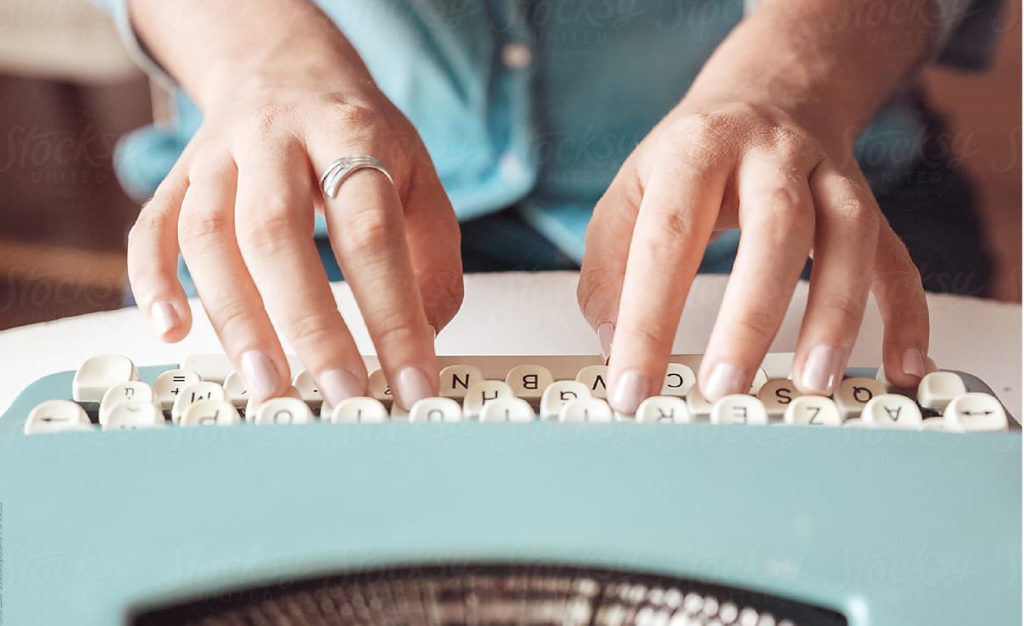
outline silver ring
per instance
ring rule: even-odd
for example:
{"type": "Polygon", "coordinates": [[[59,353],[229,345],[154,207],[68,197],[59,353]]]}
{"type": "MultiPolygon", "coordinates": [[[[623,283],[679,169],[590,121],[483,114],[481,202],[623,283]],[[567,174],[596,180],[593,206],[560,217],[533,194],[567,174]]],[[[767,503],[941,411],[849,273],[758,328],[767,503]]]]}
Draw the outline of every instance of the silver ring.
{"type": "Polygon", "coordinates": [[[368,155],[355,155],[337,159],[325,169],[319,180],[322,191],[328,198],[335,198],[342,183],[355,172],[361,169],[373,169],[385,175],[390,182],[394,184],[393,178],[381,162],[377,159],[368,155]]]}

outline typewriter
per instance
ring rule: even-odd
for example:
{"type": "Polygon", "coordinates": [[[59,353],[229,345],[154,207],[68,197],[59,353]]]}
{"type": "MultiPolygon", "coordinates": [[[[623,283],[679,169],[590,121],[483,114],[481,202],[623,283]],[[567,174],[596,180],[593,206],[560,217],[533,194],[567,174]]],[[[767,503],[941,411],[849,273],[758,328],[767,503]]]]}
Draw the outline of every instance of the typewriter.
{"type": "Polygon", "coordinates": [[[371,381],[368,396],[329,406],[296,361],[292,388],[282,397],[254,404],[227,359],[219,355],[188,355],[179,364],[139,367],[123,355],[103,355],[29,385],[0,420],[0,601],[2,624],[240,625],[245,624],[792,626],[799,624],[1015,624],[1021,622],[1021,426],[981,380],[964,372],[933,370],[915,390],[891,387],[880,370],[850,368],[834,397],[801,396],[788,378],[793,355],[770,354],[749,392],[708,403],[694,384],[700,355],[673,355],[660,395],[646,400],[634,416],[615,414],[604,400],[607,371],[595,356],[441,356],[441,397],[422,400],[406,412],[396,404],[374,357],[365,357],[371,381]]]}

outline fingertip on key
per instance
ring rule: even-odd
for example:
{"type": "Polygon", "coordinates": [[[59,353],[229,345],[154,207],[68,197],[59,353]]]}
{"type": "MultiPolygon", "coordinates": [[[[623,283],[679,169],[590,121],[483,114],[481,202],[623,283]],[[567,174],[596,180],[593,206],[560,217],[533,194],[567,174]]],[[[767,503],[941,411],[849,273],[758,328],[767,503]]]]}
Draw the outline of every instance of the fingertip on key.
{"type": "Polygon", "coordinates": [[[633,415],[641,402],[649,396],[649,378],[638,370],[631,369],[620,373],[617,377],[611,393],[608,398],[609,402],[616,411],[626,415],[633,415]]]}
{"type": "Polygon", "coordinates": [[[707,400],[714,402],[730,394],[744,393],[749,386],[744,368],[730,362],[718,362],[713,368],[700,388],[701,392],[707,400]]]}

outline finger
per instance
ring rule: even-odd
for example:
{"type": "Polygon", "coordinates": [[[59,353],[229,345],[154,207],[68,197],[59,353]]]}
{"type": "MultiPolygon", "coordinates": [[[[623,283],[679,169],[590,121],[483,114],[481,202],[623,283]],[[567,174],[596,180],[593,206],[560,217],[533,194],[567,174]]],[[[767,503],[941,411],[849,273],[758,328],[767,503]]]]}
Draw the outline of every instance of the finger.
{"type": "Polygon", "coordinates": [[[152,199],[143,206],[135,223],[129,232],[127,248],[127,266],[130,284],[137,304],[147,317],[153,330],[162,340],[171,342],[180,341],[188,332],[191,325],[191,311],[184,291],[177,275],[178,248],[177,223],[182,203],[190,182],[176,167],[159,186],[152,199]]]}
{"type": "Polygon", "coordinates": [[[637,209],[641,202],[642,192],[635,170],[628,162],[612,182],[608,189],[596,205],[586,231],[584,253],[577,291],[577,299],[581,311],[588,322],[597,333],[602,357],[607,360],[610,353],[631,239],[623,234],[633,232],[636,223],[637,209]]]}
{"type": "MultiPolygon", "coordinates": [[[[373,341],[386,378],[391,384],[400,405],[408,410],[419,399],[436,395],[439,387],[437,362],[433,347],[434,331],[426,316],[406,237],[406,228],[402,205],[395,184],[377,170],[365,169],[354,173],[340,186],[336,198],[326,200],[326,216],[329,236],[340,267],[355,296],[373,341]]],[[[309,148],[317,172],[323,171],[338,155],[373,154],[373,149],[345,146],[343,142],[331,144],[315,137],[309,148]]]]}
{"type": "Polygon", "coordinates": [[[814,207],[805,172],[786,170],[774,155],[760,153],[746,156],[739,170],[739,219],[742,234],[731,275],[701,367],[699,380],[702,393],[709,401],[715,401],[726,395],[747,392],[758,366],[763,360],[782,322],[812,245],[814,229],[814,207]]]}
{"type": "Polygon", "coordinates": [[[226,353],[241,373],[253,398],[259,401],[282,391],[287,387],[288,365],[261,298],[244,263],[236,241],[234,213],[237,172],[234,162],[225,158],[225,162],[194,168],[190,175],[191,185],[183,203],[178,226],[178,236],[182,252],[199,296],[226,353]]]}
{"type": "Polygon", "coordinates": [[[794,382],[801,392],[831,396],[841,378],[861,324],[870,286],[879,226],[879,209],[865,181],[845,176],[827,159],[817,167],[811,177],[811,188],[817,209],[813,263],[807,304],[794,359],[794,382]]]}
{"type": "Polygon", "coordinates": [[[674,167],[667,164],[655,170],[646,188],[630,243],[609,366],[611,389],[608,400],[617,411],[632,415],[641,401],[660,388],[684,303],[713,228],[729,169],[695,159],[684,159],[674,167]]]}
{"type": "Polygon", "coordinates": [[[436,334],[451,320],[460,308],[464,295],[459,225],[447,196],[424,151],[425,164],[416,170],[404,207],[406,237],[415,278],[427,320],[436,334]]]}
{"type": "Polygon", "coordinates": [[[314,218],[309,159],[303,145],[296,140],[275,143],[263,142],[238,154],[239,177],[236,198],[236,228],[241,253],[271,317],[276,321],[326,399],[334,405],[347,398],[364,394],[367,386],[366,369],[353,338],[341,316],[313,238],[314,218]]]}
{"type": "Polygon", "coordinates": [[[886,378],[895,385],[903,387],[915,387],[927,371],[926,359],[929,345],[929,316],[927,302],[920,275],[906,248],[886,221],[881,220],[876,258],[874,266],[872,290],[884,324],[883,351],[883,361],[886,378]]]}

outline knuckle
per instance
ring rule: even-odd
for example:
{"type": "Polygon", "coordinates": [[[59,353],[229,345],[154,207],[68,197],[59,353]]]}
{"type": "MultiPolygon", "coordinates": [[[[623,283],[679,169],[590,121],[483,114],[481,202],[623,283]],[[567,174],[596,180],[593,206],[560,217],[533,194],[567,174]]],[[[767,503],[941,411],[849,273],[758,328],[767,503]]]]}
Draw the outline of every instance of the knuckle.
{"type": "Polygon", "coordinates": [[[299,216],[290,203],[284,198],[271,198],[262,203],[258,211],[242,212],[248,216],[238,222],[239,245],[253,254],[272,255],[292,239],[288,236],[295,233],[299,227],[299,216]]]}
{"type": "Polygon", "coordinates": [[[178,224],[178,236],[180,244],[183,249],[190,249],[211,237],[220,237],[229,232],[231,219],[221,211],[215,210],[205,210],[203,211],[190,211],[181,215],[178,224]]]}
{"type": "Polygon", "coordinates": [[[286,333],[293,344],[299,349],[306,348],[314,350],[321,350],[336,343],[339,336],[340,318],[326,311],[321,313],[313,312],[303,312],[303,314],[292,317],[285,322],[286,333]]]}
{"type": "Polygon", "coordinates": [[[210,320],[218,335],[225,343],[225,349],[230,350],[229,343],[234,341],[241,343],[247,341],[250,334],[250,328],[249,321],[252,315],[252,311],[240,302],[231,300],[221,303],[212,303],[204,302],[204,307],[208,311],[210,320]]]}
{"type": "Polygon", "coordinates": [[[767,311],[756,309],[748,309],[737,316],[732,322],[734,329],[731,334],[744,337],[745,342],[753,341],[754,343],[766,345],[770,344],[774,336],[777,323],[776,317],[767,311]]]}
{"type": "Polygon", "coordinates": [[[350,210],[344,230],[346,234],[343,240],[343,245],[350,254],[358,256],[367,255],[375,255],[389,246],[393,238],[393,228],[390,220],[385,212],[375,207],[350,210]]]}
{"type": "Polygon", "coordinates": [[[653,212],[649,217],[652,227],[651,231],[660,234],[650,244],[656,247],[664,245],[678,246],[679,242],[688,240],[693,234],[694,226],[686,213],[678,207],[670,208],[653,212]]]}
{"type": "Polygon", "coordinates": [[[835,221],[845,230],[853,229],[857,232],[876,232],[879,227],[879,216],[877,211],[850,193],[835,199],[828,205],[828,216],[835,221]]]}
{"type": "Polygon", "coordinates": [[[334,105],[333,115],[340,125],[346,128],[355,129],[364,129],[375,125],[380,120],[381,116],[378,112],[366,105],[348,102],[344,102],[334,105]]]}
{"type": "Polygon", "coordinates": [[[675,146],[685,149],[694,149],[720,140],[726,131],[728,123],[723,116],[703,112],[688,115],[674,122],[668,130],[668,136],[675,146]]]}
{"type": "Polygon", "coordinates": [[[858,327],[865,307],[865,301],[854,297],[846,293],[836,292],[828,295],[825,301],[825,308],[829,311],[829,315],[838,320],[841,327],[854,328],[858,327]]]}
{"type": "Polygon", "coordinates": [[[257,137],[265,137],[273,133],[281,118],[288,108],[284,105],[275,103],[269,103],[259,107],[252,113],[247,126],[257,137]]]}
{"type": "Polygon", "coordinates": [[[381,314],[375,319],[371,332],[375,339],[375,345],[382,346],[381,352],[394,351],[396,347],[404,348],[417,345],[417,339],[421,336],[428,336],[432,335],[432,329],[425,329],[415,320],[408,319],[408,313],[404,310],[392,310],[381,314]]]}

